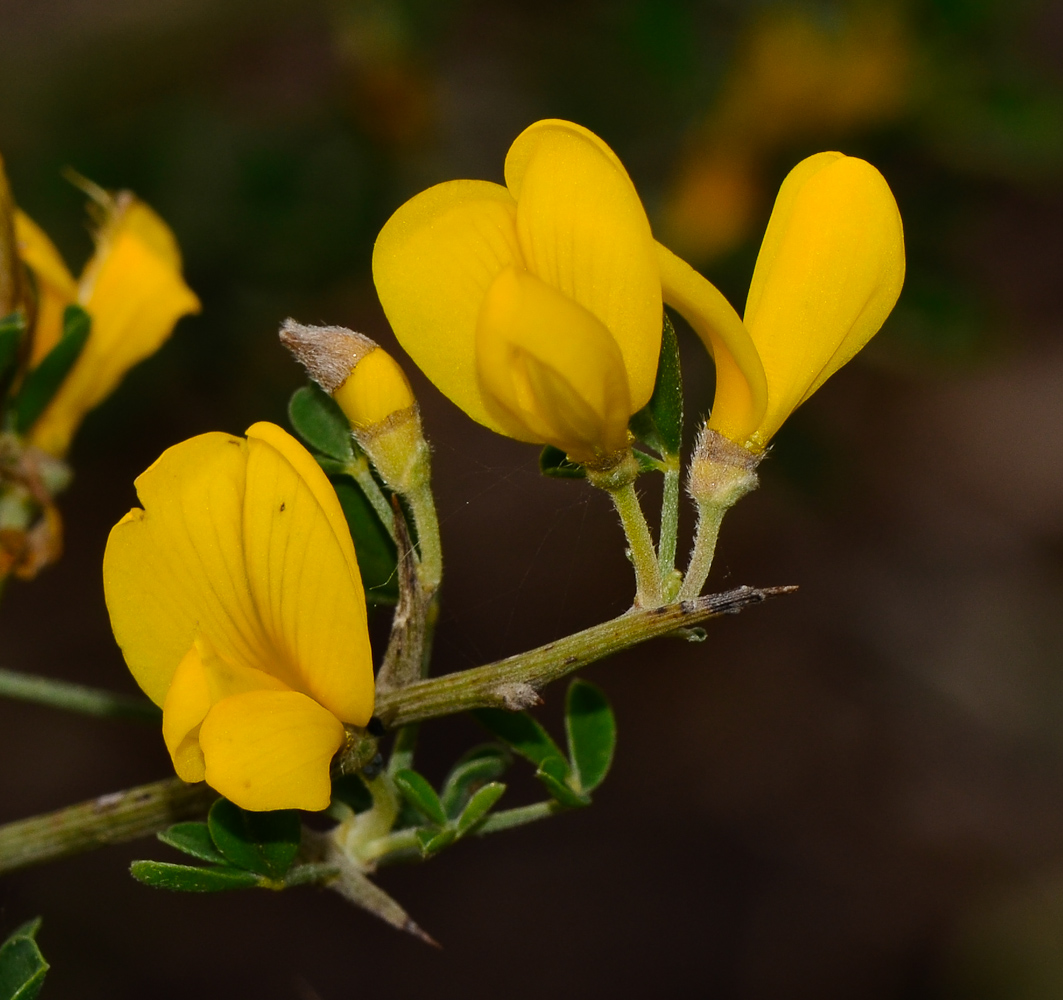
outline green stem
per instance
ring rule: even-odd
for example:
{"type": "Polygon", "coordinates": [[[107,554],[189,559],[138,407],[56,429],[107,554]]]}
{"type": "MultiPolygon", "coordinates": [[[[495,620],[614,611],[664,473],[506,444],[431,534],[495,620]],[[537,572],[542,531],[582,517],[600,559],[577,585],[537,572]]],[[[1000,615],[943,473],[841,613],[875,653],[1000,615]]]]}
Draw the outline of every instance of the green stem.
{"type": "Polygon", "coordinates": [[[414,518],[417,534],[417,544],[420,555],[418,571],[422,588],[427,595],[434,594],[440,585],[442,573],[442,550],[438,518],[430,482],[426,476],[423,483],[404,494],[414,518]]]}
{"type": "Polygon", "coordinates": [[[484,666],[421,681],[378,695],[375,714],[390,729],[413,722],[483,707],[500,707],[516,710],[536,703],[537,690],[554,680],[622,650],[681,628],[687,628],[713,617],[736,612],[794,588],[741,588],[663,607],[632,610],[616,618],[538,648],[484,666]]]}
{"type": "Polygon", "coordinates": [[[617,488],[608,490],[621,520],[628,543],[636,578],[636,606],[644,608],[658,607],[663,601],[659,566],[650,531],[637,496],[633,482],[617,488]]]}
{"type": "Polygon", "coordinates": [[[701,593],[712,565],[721,524],[728,507],[704,502],[698,502],[699,515],[694,546],[678,599],[684,601],[693,600],[701,593]]]}
{"type": "Polygon", "coordinates": [[[161,710],[145,699],[96,689],[70,682],[0,668],[0,696],[11,698],[94,716],[126,719],[157,724],[161,718],[161,710]]]}
{"type": "Polygon", "coordinates": [[[347,466],[345,471],[356,481],[393,541],[395,541],[394,516],[391,506],[371,473],[369,464],[364,454],[357,452],[355,456],[347,466]]]}
{"type": "MultiPolygon", "coordinates": [[[[451,675],[423,680],[381,695],[377,702],[377,715],[390,728],[480,707],[526,708],[536,697],[535,690],[587,664],[640,643],[723,614],[733,613],[795,588],[783,587],[763,589],[741,587],[732,591],[654,609],[635,609],[620,617],[520,655],[451,675]]],[[[120,792],[49,814],[0,826],[0,873],[37,863],[73,855],[107,843],[121,842],[153,834],[177,821],[203,815],[217,794],[203,784],[188,786],[173,778],[120,792]]],[[[500,823],[514,825],[539,817],[531,806],[506,819],[488,817],[485,823],[488,833],[500,823]]],[[[390,828],[382,817],[381,826],[390,828]]]]}
{"type": "Polygon", "coordinates": [[[663,490],[660,534],[658,550],[659,569],[665,602],[673,597],[675,571],[675,560],[678,530],[680,489],[680,464],[678,455],[666,455],[663,473],[663,490]]]}
{"type": "Polygon", "coordinates": [[[0,826],[0,874],[20,869],[37,863],[69,857],[106,844],[128,841],[157,832],[176,822],[201,816],[219,795],[204,784],[188,785],[175,777],[110,794],[48,814],[0,826]]]}

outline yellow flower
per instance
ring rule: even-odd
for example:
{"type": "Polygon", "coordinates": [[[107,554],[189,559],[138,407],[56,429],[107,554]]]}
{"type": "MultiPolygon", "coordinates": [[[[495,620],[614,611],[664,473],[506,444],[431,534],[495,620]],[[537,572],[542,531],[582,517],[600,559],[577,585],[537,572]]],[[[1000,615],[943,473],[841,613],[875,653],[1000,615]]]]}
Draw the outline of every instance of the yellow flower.
{"type": "Polygon", "coordinates": [[[825,151],[803,160],[788,175],[781,186],[758,257],[742,319],[710,283],[664,247],[657,246],[664,299],[689,321],[713,354],[716,365],[716,397],[707,426],[754,453],[761,452],[788,416],[867,343],[884,322],[900,294],[905,267],[901,220],[894,197],[882,175],[865,160],[825,151]]]}
{"type": "Polygon", "coordinates": [[[31,361],[34,365],[59,341],[63,308],[75,301],[86,309],[92,318],[91,334],[80,356],[57,393],[30,433],[31,443],[56,456],[63,456],[84,416],[114,390],[128,369],[160,348],[181,316],[199,311],[199,300],[182,280],[180,252],[171,231],[153,210],[126,191],[105,200],[106,219],[97,235],[95,252],[76,283],[49,238],[21,211],[15,217],[20,256],[36,277],[39,298],[31,361]]]}
{"type": "Polygon", "coordinates": [[[369,341],[369,351],[355,363],[347,379],[331,393],[354,428],[360,431],[367,431],[378,427],[397,414],[407,411],[417,404],[408,381],[400,366],[385,350],[369,341]]]}
{"type": "Polygon", "coordinates": [[[138,684],[163,711],[163,735],[178,775],[188,782],[203,780],[244,809],[325,809],[330,801],[329,763],[346,738],[343,724],[367,725],[373,711],[374,683],[363,588],[347,524],[333,488],[310,454],[286,432],[271,423],[256,423],[243,438],[221,433],[203,434],[168,449],[135,483],[144,509],[134,508],[111,531],[104,559],[105,595],[115,637],[138,684]]]}
{"type": "Polygon", "coordinates": [[[569,122],[545,119],[529,127],[513,142],[505,162],[506,187],[484,181],[458,180],[437,185],[414,197],[395,212],[378,237],[373,258],[374,280],[386,314],[402,346],[443,393],[481,424],[519,440],[556,445],[578,461],[603,465],[628,444],[627,423],[631,415],[647,403],[653,391],[661,335],[662,299],[654,244],[645,212],[627,173],[611,149],[590,131],[569,122]]]}

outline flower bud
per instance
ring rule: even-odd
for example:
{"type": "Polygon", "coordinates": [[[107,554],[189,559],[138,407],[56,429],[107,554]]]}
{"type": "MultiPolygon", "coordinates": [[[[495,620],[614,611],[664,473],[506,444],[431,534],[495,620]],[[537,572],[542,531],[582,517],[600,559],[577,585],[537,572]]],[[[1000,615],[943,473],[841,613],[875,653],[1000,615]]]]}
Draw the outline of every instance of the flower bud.
{"type": "Polygon", "coordinates": [[[408,381],[399,365],[386,351],[365,335],[339,327],[321,327],[304,325],[289,319],[281,326],[280,339],[307,371],[311,378],[335,399],[350,423],[353,436],[369,458],[388,487],[400,493],[408,493],[427,483],[429,468],[427,443],[423,437],[418,406],[408,381]]]}

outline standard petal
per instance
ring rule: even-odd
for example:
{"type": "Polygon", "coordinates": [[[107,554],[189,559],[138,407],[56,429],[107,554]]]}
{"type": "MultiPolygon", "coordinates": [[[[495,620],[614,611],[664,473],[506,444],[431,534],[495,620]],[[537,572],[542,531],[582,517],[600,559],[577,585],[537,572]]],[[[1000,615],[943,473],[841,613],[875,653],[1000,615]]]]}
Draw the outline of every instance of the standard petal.
{"type": "Polygon", "coordinates": [[[485,181],[459,180],[436,185],[410,199],[392,215],[377,238],[373,255],[373,277],[383,309],[401,345],[437,388],[474,419],[496,431],[501,430],[482,400],[475,374],[475,329],[480,306],[489,285],[504,267],[522,263],[515,227],[516,205],[506,188],[485,181]]]}
{"type": "Polygon", "coordinates": [[[276,425],[261,422],[248,429],[248,457],[243,522],[246,575],[259,620],[273,648],[280,653],[271,672],[295,689],[311,696],[344,722],[365,726],[373,713],[374,683],[363,587],[347,523],[334,490],[312,456],[296,440],[276,425]]]}
{"type": "Polygon", "coordinates": [[[530,273],[509,268],[502,272],[489,290],[479,320],[477,340],[477,369],[485,397],[510,435],[527,441],[554,444],[578,461],[594,462],[625,448],[631,405],[622,354],[609,332],[593,314],[530,273]]]}
{"type": "Polygon", "coordinates": [[[176,244],[167,226],[150,208],[129,196],[119,197],[113,219],[105,228],[79,285],[79,300],[92,317],[92,329],[88,342],[61,388],[31,432],[32,443],[55,455],[65,454],[73,434],[86,414],[114,390],[130,367],[156,351],[168,337],[180,316],[199,311],[199,300],[182,280],[176,244]]]}
{"type": "Polygon", "coordinates": [[[770,400],[759,434],[759,445],[764,446],[789,414],[842,365],[852,358],[880,328],[899,296],[905,269],[902,225],[896,202],[883,176],[864,160],[831,153],[814,156],[798,165],[783,184],[767,230],[747,304],[745,323],[763,360],[770,400]]]}
{"type": "Polygon", "coordinates": [[[19,256],[33,273],[37,285],[38,299],[32,347],[29,363],[31,367],[36,365],[58,341],[62,332],[63,310],[77,298],[77,285],[61,256],[48,236],[21,209],[15,212],[15,230],[19,256]]]}
{"type": "Polygon", "coordinates": [[[211,432],[170,447],[135,483],[144,509],[134,509],[110,531],[103,567],[106,602],[116,638],[135,680],[156,704],[162,706],[175,671],[197,634],[206,635],[224,661],[260,669],[274,658],[248,589],[242,540],[247,444],[242,438],[211,432]]]}
{"type": "Polygon", "coordinates": [[[730,303],[710,282],[665,247],[658,244],[657,249],[664,300],[683,316],[706,345],[714,359],[716,371],[715,397],[708,426],[743,446],[757,429],[767,406],[767,390],[763,367],[750,335],[730,303]]]}
{"type": "Polygon", "coordinates": [[[227,698],[213,707],[202,724],[199,739],[205,761],[205,781],[244,810],[262,811],[297,808],[318,812],[328,807],[331,795],[330,760],[344,742],[344,728],[336,716],[307,696],[293,691],[254,691],[227,698]]]}
{"type": "Polygon", "coordinates": [[[548,120],[531,125],[515,140],[506,159],[506,181],[517,200],[517,231],[528,270],[590,311],[605,325],[619,346],[627,370],[631,403],[636,411],[649,401],[655,381],[662,329],[662,301],[655,246],[645,211],[623,166],[607,145],[587,130],[566,121],[548,120]]]}

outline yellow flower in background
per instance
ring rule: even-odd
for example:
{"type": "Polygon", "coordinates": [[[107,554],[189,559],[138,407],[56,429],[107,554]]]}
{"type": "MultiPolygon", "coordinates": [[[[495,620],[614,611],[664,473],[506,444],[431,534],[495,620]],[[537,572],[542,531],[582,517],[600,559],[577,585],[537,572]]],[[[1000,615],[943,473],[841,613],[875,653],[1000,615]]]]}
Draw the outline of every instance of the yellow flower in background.
{"type": "Polygon", "coordinates": [[[500,433],[524,441],[557,446],[578,462],[604,463],[628,445],[628,418],[648,402],[653,390],[661,338],[662,304],[655,247],[643,206],[622,164],[604,142],[583,127],[559,120],[544,120],[530,126],[513,142],[505,162],[506,186],[475,180],[452,180],[423,191],[398,209],[380,232],[373,255],[374,278],[381,303],[401,345],[438,388],[475,420],[500,433]]]}
{"type": "Polygon", "coordinates": [[[96,250],[76,283],[50,239],[23,212],[16,215],[16,232],[20,256],[33,273],[38,287],[38,311],[30,363],[37,364],[59,340],[64,306],[77,301],[92,317],[91,333],[83,351],[50,404],[29,433],[31,443],[52,455],[63,456],[84,416],[114,390],[130,368],[159,349],[182,316],[199,311],[200,303],[181,277],[181,256],[172,232],[154,211],[126,191],[104,201],[105,219],[96,236],[96,250]]]}
{"type": "Polygon", "coordinates": [[[770,192],[763,180],[766,169],[787,147],[832,145],[857,132],[879,127],[905,114],[915,92],[915,51],[903,9],[892,0],[874,0],[833,10],[830,17],[790,4],[773,4],[752,20],[738,44],[717,100],[694,129],[662,207],[662,232],[666,243],[684,256],[704,261],[734,249],[748,236],[770,192]]]}
{"type": "Polygon", "coordinates": [[[209,432],[169,448],[135,483],[144,509],[134,508],[111,531],[104,559],[105,594],[114,634],[140,688],[163,710],[163,735],[178,775],[188,782],[203,780],[239,806],[248,810],[325,809],[330,802],[330,760],[346,740],[343,724],[366,725],[373,712],[374,682],[363,588],[350,534],[336,494],[312,456],[290,435],[271,423],[256,423],[244,438],[209,432]]]}
{"type": "Polygon", "coordinates": [[[896,202],[883,176],[865,160],[825,151],[803,160],[787,176],[780,189],[759,253],[742,320],[712,284],[663,247],[658,248],[665,302],[678,310],[691,324],[713,354],[717,370],[716,396],[707,427],[757,454],[764,449],[787,417],[877,333],[899,297],[905,270],[902,224],[896,202]]]}
{"type": "Polygon", "coordinates": [[[37,293],[37,309],[34,325],[29,366],[33,367],[56,345],[62,333],[63,312],[66,306],[77,301],[78,290],[77,284],[55,246],[44,232],[22,210],[15,210],[15,233],[20,257],[35,277],[37,293]]]}

